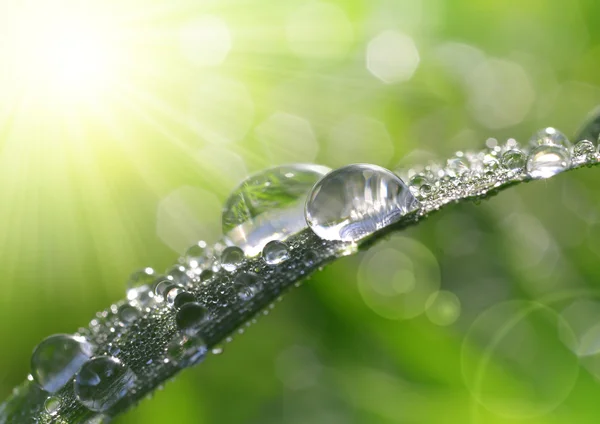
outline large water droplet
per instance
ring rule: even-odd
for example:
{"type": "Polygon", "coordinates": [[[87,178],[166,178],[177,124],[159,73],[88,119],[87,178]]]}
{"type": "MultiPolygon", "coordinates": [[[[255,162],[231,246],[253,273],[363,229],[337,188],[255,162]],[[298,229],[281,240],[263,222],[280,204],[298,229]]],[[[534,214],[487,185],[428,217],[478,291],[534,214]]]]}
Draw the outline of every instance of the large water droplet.
{"type": "Polygon", "coordinates": [[[304,217],[304,204],[306,197],[316,182],[331,169],[322,166],[305,164],[296,164],[271,168],[251,176],[244,181],[234,190],[226,201],[222,216],[223,233],[234,244],[241,247],[250,257],[259,253],[267,242],[273,240],[283,240],[292,234],[299,232],[307,226],[304,217]]]}
{"type": "Polygon", "coordinates": [[[101,412],[106,411],[123,398],[134,385],[136,379],[135,375],[129,368],[114,357],[102,356],[92,359],[84,364],[75,377],[74,386],[74,390],[78,400],[89,409],[94,411],[101,412]]]}
{"type": "Polygon", "coordinates": [[[305,213],[307,223],[314,232],[323,239],[332,240],[357,241],[399,220],[408,213],[416,210],[419,206],[418,202],[401,179],[389,171],[378,166],[366,164],[354,164],[336,170],[330,173],[317,183],[310,194],[307,201],[305,213]]]}
{"type": "Polygon", "coordinates": [[[274,240],[266,244],[262,252],[262,256],[265,262],[270,265],[276,265],[281,263],[285,261],[290,257],[288,248],[285,243],[278,241],[274,240]]]}
{"type": "Polygon", "coordinates": [[[527,172],[532,178],[539,179],[551,177],[569,168],[570,164],[570,155],[567,149],[561,146],[555,145],[542,145],[532,149],[529,155],[527,163],[527,172]]]}
{"type": "Polygon", "coordinates": [[[179,333],[177,333],[169,343],[166,351],[168,359],[177,365],[184,367],[195,365],[201,362],[206,357],[207,351],[207,346],[203,339],[197,335],[190,336],[179,333]]]}
{"type": "Polygon", "coordinates": [[[92,346],[85,338],[63,334],[57,334],[49,337],[44,340],[35,348],[31,358],[31,373],[35,381],[46,391],[50,393],[54,393],[61,389],[75,374],[81,367],[92,355],[92,346]]]}
{"type": "Polygon", "coordinates": [[[565,148],[570,148],[571,144],[567,137],[562,133],[554,128],[550,127],[540,130],[530,138],[530,143],[533,147],[542,146],[561,146],[565,148]]]}
{"type": "Polygon", "coordinates": [[[237,267],[241,265],[244,259],[244,251],[240,248],[236,246],[229,246],[223,250],[221,257],[221,267],[227,271],[230,272],[236,271],[237,267]]]}
{"type": "Polygon", "coordinates": [[[177,313],[175,318],[177,327],[187,335],[193,336],[197,335],[200,326],[207,319],[207,310],[201,305],[195,302],[184,303],[177,313]]]}

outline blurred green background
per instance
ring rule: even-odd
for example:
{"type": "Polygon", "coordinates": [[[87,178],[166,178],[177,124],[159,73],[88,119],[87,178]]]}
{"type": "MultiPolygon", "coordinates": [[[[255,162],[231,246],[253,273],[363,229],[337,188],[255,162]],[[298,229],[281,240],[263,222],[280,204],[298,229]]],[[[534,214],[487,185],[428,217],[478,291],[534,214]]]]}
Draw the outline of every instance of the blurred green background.
{"type": "MultiPolygon", "coordinates": [[[[123,297],[128,273],[145,265],[164,270],[186,246],[200,238],[213,242],[220,234],[220,207],[229,192],[244,176],[268,166],[292,162],[315,162],[334,167],[360,160],[396,169],[451,155],[457,149],[480,149],[487,138],[527,140],[536,129],[551,125],[572,136],[587,113],[600,102],[600,2],[589,0],[357,0],[314,2],[307,0],[122,0],[116,1],[2,0],[0,7],[0,321],[0,399],[29,373],[29,357],[34,345],[50,333],[73,332],[93,318],[94,312],[123,297]]],[[[115,423],[597,423],[600,394],[600,302],[598,298],[600,211],[597,169],[584,169],[545,181],[522,185],[481,204],[456,205],[361,255],[340,260],[285,297],[273,311],[196,369],[187,371],[115,423]]]]}

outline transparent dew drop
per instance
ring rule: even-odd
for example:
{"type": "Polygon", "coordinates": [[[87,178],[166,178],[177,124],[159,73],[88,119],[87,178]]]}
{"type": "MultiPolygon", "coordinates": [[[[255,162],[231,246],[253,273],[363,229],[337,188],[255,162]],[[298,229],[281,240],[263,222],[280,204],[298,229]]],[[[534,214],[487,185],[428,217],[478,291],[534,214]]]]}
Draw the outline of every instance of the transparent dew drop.
{"type": "Polygon", "coordinates": [[[513,171],[517,171],[521,170],[525,167],[527,158],[526,154],[520,150],[516,149],[510,149],[505,152],[502,156],[501,161],[503,167],[509,170],[513,171]]]}
{"type": "Polygon", "coordinates": [[[424,174],[417,174],[411,178],[409,185],[411,192],[415,195],[425,198],[432,194],[434,190],[434,186],[432,180],[424,174]]]}
{"type": "Polygon", "coordinates": [[[245,272],[238,274],[235,278],[233,285],[239,299],[243,301],[247,301],[251,299],[259,292],[262,287],[260,280],[257,274],[250,272],[245,272]]]}
{"type": "Polygon", "coordinates": [[[74,381],[74,391],[78,401],[92,411],[103,412],[109,409],[121,399],[126,396],[129,391],[135,384],[136,377],[129,367],[123,364],[117,358],[106,356],[99,356],[90,360],[83,365],[77,374],[74,381]]]}
{"type": "Polygon", "coordinates": [[[31,374],[33,378],[46,392],[55,393],[67,384],[84,363],[92,356],[92,346],[85,338],[62,334],[57,334],[44,339],[34,350],[31,359],[31,374]]]}
{"type": "Polygon", "coordinates": [[[187,367],[195,365],[201,362],[206,356],[208,350],[205,342],[199,335],[185,335],[177,332],[167,346],[166,351],[167,358],[174,364],[183,367],[187,367]]]}
{"type": "Polygon", "coordinates": [[[154,288],[154,294],[157,296],[163,297],[164,298],[168,292],[172,289],[176,287],[181,287],[177,285],[177,284],[170,280],[166,279],[160,279],[155,283],[154,288]]]}
{"type": "Polygon", "coordinates": [[[207,259],[210,256],[208,246],[204,240],[200,240],[199,242],[189,248],[185,253],[183,257],[184,262],[188,265],[193,268],[197,268],[203,264],[207,259]]]}
{"type": "Polygon", "coordinates": [[[554,128],[550,127],[540,130],[532,136],[530,140],[530,144],[532,147],[545,146],[560,146],[564,148],[570,148],[571,144],[567,137],[562,133],[554,128]]]}
{"type": "Polygon", "coordinates": [[[328,174],[315,185],[307,200],[305,211],[306,220],[310,228],[321,238],[327,240],[358,241],[389,225],[398,221],[407,214],[418,209],[419,204],[403,181],[391,172],[376,165],[362,164],[353,164],[338,169],[328,174]]]}
{"type": "Polygon", "coordinates": [[[530,177],[537,179],[549,178],[569,168],[570,164],[570,158],[569,151],[564,147],[557,145],[542,145],[531,150],[527,162],[527,171],[530,177]]]}
{"type": "Polygon", "coordinates": [[[168,292],[166,297],[167,303],[171,306],[175,307],[176,309],[180,309],[184,304],[194,302],[195,298],[193,294],[184,290],[180,288],[173,288],[168,292]]]}
{"type": "Polygon", "coordinates": [[[208,316],[205,307],[195,302],[190,302],[182,305],[175,317],[176,324],[179,330],[190,336],[196,335],[200,327],[206,320],[208,316]]]}
{"type": "Polygon", "coordinates": [[[50,396],[45,400],[44,404],[44,408],[47,413],[52,416],[56,416],[57,415],[61,405],[60,398],[56,396],[50,396]]]}
{"type": "Polygon", "coordinates": [[[236,246],[227,246],[223,251],[221,257],[221,267],[228,272],[232,272],[236,270],[242,263],[244,259],[244,251],[240,248],[236,246]]]}
{"type": "Polygon", "coordinates": [[[200,280],[201,282],[205,282],[210,279],[214,276],[214,272],[211,270],[206,269],[208,270],[203,270],[200,274],[200,280]]]}
{"type": "Polygon", "coordinates": [[[180,265],[175,265],[166,272],[167,277],[172,281],[177,284],[181,285],[185,285],[189,283],[190,279],[188,275],[184,266],[180,265]]]}
{"type": "Polygon", "coordinates": [[[147,300],[147,295],[150,291],[150,285],[153,281],[155,277],[153,268],[147,267],[131,274],[127,284],[127,298],[130,300],[139,300],[143,302],[147,300]]]}
{"type": "Polygon", "coordinates": [[[262,255],[263,259],[267,264],[272,265],[276,265],[281,263],[289,259],[290,255],[287,245],[284,243],[279,241],[273,240],[266,244],[262,251],[262,255]]]}
{"type": "Polygon", "coordinates": [[[574,145],[573,150],[573,155],[576,156],[587,156],[585,157],[592,155],[596,152],[596,149],[594,145],[591,141],[587,140],[581,140],[574,145]]]}
{"type": "Polygon", "coordinates": [[[331,170],[325,167],[309,164],[295,164],[271,168],[250,176],[235,189],[226,200],[222,215],[222,226],[223,234],[234,244],[241,247],[247,255],[254,256],[260,253],[266,243],[272,240],[284,240],[291,235],[299,232],[307,227],[304,217],[304,205],[306,197],[316,182],[331,170]]]}
{"type": "Polygon", "coordinates": [[[129,304],[123,304],[118,309],[117,314],[120,320],[121,321],[126,324],[129,324],[136,320],[140,315],[140,311],[135,307],[129,304]]]}
{"type": "Polygon", "coordinates": [[[458,152],[456,156],[452,158],[447,160],[447,165],[446,170],[447,175],[452,177],[456,177],[460,176],[469,172],[470,168],[468,160],[462,155],[462,152],[458,152]]]}

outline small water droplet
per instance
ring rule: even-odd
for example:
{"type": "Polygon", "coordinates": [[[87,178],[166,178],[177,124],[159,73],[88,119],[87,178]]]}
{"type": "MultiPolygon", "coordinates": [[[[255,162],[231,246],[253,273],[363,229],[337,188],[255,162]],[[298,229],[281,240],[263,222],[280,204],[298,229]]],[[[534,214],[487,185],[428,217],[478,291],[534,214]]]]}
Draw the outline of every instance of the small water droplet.
{"type": "Polygon", "coordinates": [[[44,408],[47,413],[52,416],[56,416],[57,415],[61,405],[60,398],[55,396],[50,396],[45,400],[44,404],[44,408]]]}
{"type": "Polygon", "coordinates": [[[469,163],[467,159],[463,156],[462,152],[457,152],[457,156],[447,160],[446,174],[452,177],[456,177],[460,176],[469,172],[469,163]]]}
{"type": "Polygon", "coordinates": [[[61,389],[75,374],[81,367],[92,355],[92,346],[85,338],[62,334],[56,334],[45,339],[35,348],[31,358],[31,373],[35,381],[46,391],[50,393],[54,393],[61,389]]]}
{"type": "Polygon", "coordinates": [[[531,137],[530,141],[530,145],[534,147],[543,146],[560,146],[564,148],[570,148],[571,144],[567,137],[562,133],[554,128],[550,127],[540,130],[531,137]]]}
{"type": "Polygon", "coordinates": [[[209,255],[209,250],[206,242],[201,240],[197,243],[189,248],[186,252],[184,256],[184,262],[192,268],[196,268],[201,266],[207,259],[209,255]]]}
{"type": "Polygon", "coordinates": [[[250,272],[243,272],[236,276],[233,284],[235,289],[237,293],[238,298],[243,301],[247,301],[254,297],[256,293],[258,293],[262,287],[258,275],[254,273],[250,272]]]}
{"type": "Polygon", "coordinates": [[[169,343],[166,349],[166,353],[169,360],[175,364],[182,367],[186,367],[195,365],[199,363],[206,357],[207,351],[207,346],[203,339],[197,335],[188,335],[177,333],[169,343]]]}
{"type": "Polygon", "coordinates": [[[130,300],[146,300],[147,295],[150,290],[150,285],[155,278],[153,268],[147,267],[131,274],[128,281],[127,286],[127,298],[130,300]]]}
{"type": "Polygon", "coordinates": [[[118,308],[118,312],[117,313],[119,318],[123,323],[128,324],[136,320],[140,315],[140,311],[135,307],[129,304],[124,304],[118,308]]]}
{"type": "Polygon", "coordinates": [[[289,251],[285,243],[279,241],[273,240],[266,244],[262,252],[262,256],[265,262],[270,265],[276,265],[281,263],[287,260],[290,256],[289,251]]]}
{"type": "Polygon", "coordinates": [[[120,348],[110,343],[108,346],[107,352],[112,356],[116,356],[115,357],[121,352],[120,348]]]}
{"type": "Polygon", "coordinates": [[[215,347],[211,350],[212,354],[217,355],[218,355],[222,354],[224,350],[223,346],[220,345],[215,347]]]}
{"type": "Polygon", "coordinates": [[[187,274],[186,269],[183,265],[175,265],[166,272],[167,277],[172,281],[177,284],[182,285],[182,286],[187,284],[191,281],[187,274]]]}
{"type": "Polygon", "coordinates": [[[197,333],[202,323],[204,323],[208,316],[205,307],[196,302],[184,303],[177,313],[175,319],[177,327],[187,335],[192,336],[197,333]]]}
{"type": "Polygon", "coordinates": [[[236,271],[237,267],[241,265],[244,259],[244,253],[242,249],[236,246],[227,246],[223,251],[221,258],[221,267],[225,270],[229,272],[236,271]]]}
{"type": "Polygon", "coordinates": [[[211,270],[210,270],[206,269],[208,270],[203,270],[200,274],[200,280],[201,282],[205,282],[214,276],[214,272],[211,270]]]}
{"type": "Polygon", "coordinates": [[[587,140],[581,140],[574,145],[573,152],[574,156],[586,156],[593,155],[596,151],[596,149],[594,145],[591,141],[587,140]]]}
{"type": "Polygon", "coordinates": [[[222,216],[223,233],[234,244],[241,247],[250,257],[260,253],[266,243],[272,240],[284,240],[290,235],[303,230],[307,225],[304,219],[304,205],[306,197],[316,182],[331,169],[322,166],[305,164],[295,164],[271,168],[253,175],[244,180],[230,195],[226,201],[222,216]]]}
{"type": "Polygon", "coordinates": [[[100,356],[90,360],[83,365],[75,377],[74,386],[75,395],[80,402],[90,410],[100,412],[106,411],[122,399],[135,384],[136,377],[130,368],[114,357],[104,356],[100,356]]]}
{"type": "Polygon", "coordinates": [[[431,178],[424,174],[415,174],[410,181],[409,186],[413,194],[421,197],[426,198],[434,192],[434,183],[431,178]]]}
{"type": "Polygon", "coordinates": [[[527,162],[527,172],[532,178],[539,179],[551,177],[567,169],[570,165],[570,156],[567,149],[558,145],[542,145],[531,150],[527,162]]]}
{"type": "Polygon", "coordinates": [[[378,166],[366,164],[354,164],[336,170],[328,174],[315,185],[307,201],[305,213],[307,223],[318,236],[326,240],[358,241],[391,224],[400,220],[404,215],[417,209],[420,205],[401,179],[389,171],[378,166]]]}
{"type": "Polygon", "coordinates": [[[525,153],[517,149],[510,149],[505,152],[502,156],[502,165],[507,169],[514,171],[519,171],[525,167],[527,157],[526,157],[525,153]]]}
{"type": "Polygon", "coordinates": [[[182,289],[177,287],[170,290],[167,294],[166,298],[169,305],[171,305],[177,309],[180,309],[184,304],[194,302],[195,298],[193,294],[182,289]]]}
{"type": "Polygon", "coordinates": [[[166,279],[159,279],[154,285],[154,292],[156,296],[159,296],[164,298],[168,292],[172,289],[176,287],[181,287],[177,285],[177,284],[170,280],[166,279]]]}

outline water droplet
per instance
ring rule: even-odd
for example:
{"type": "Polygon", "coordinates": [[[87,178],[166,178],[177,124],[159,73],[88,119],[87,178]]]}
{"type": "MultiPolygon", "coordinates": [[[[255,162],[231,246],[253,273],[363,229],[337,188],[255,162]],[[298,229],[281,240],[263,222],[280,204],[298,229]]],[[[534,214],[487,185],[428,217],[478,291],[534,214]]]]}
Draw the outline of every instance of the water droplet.
{"type": "Polygon", "coordinates": [[[221,267],[227,271],[230,272],[236,271],[237,267],[241,265],[244,259],[244,253],[242,249],[236,246],[229,246],[224,249],[221,258],[221,267]]]}
{"type": "Polygon", "coordinates": [[[316,182],[331,169],[322,166],[303,164],[290,165],[271,168],[251,176],[241,183],[230,195],[225,204],[222,216],[223,232],[231,242],[240,247],[250,256],[254,256],[260,252],[266,243],[272,240],[283,240],[292,234],[299,232],[307,226],[304,217],[304,205],[306,197],[316,182]]]}
{"type": "Polygon", "coordinates": [[[214,276],[214,272],[211,270],[203,270],[200,274],[200,280],[203,282],[205,282],[214,276]]]}
{"type": "Polygon", "coordinates": [[[514,171],[518,171],[524,168],[526,163],[526,157],[525,153],[519,150],[515,149],[510,149],[505,152],[502,156],[502,165],[507,169],[514,171]]]}
{"type": "Polygon", "coordinates": [[[448,176],[455,177],[460,176],[469,172],[469,163],[467,159],[463,156],[461,152],[457,152],[456,157],[448,159],[446,168],[448,176]]]}
{"type": "Polygon", "coordinates": [[[135,307],[129,304],[124,304],[118,308],[118,312],[117,313],[119,318],[123,323],[128,324],[136,320],[140,315],[140,311],[135,307]]]}
{"type": "Polygon", "coordinates": [[[169,291],[174,288],[179,286],[172,281],[167,279],[158,279],[154,286],[154,292],[156,296],[159,296],[164,298],[168,292],[169,291]]]}
{"type": "Polygon", "coordinates": [[[586,156],[593,155],[596,151],[596,149],[594,145],[591,141],[587,140],[581,140],[574,145],[573,152],[574,156],[586,156]]]}
{"type": "Polygon", "coordinates": [[[175,364],[184,367],[192,366],[201,362],[206,357],[207,351],[207,346],[203,339],[197,335],[185,335],[177,332],[167,346],[166,351],[168,359],[175,364]]]}
{"type": "Polygon", "coordinates": [[[207,311],[201,304],[194,302],[186,303],[180,308],[175,317],[177,327],[187,335],[192,336],[196,334],[200,326],[207,318],[207,311]]]}
{"type": "Polygon", "coordinates": [[[105,356],[100,356],[90,360],[83,365],[75,377],[74,386],[75,395],[80,402],[92,411],[103,412],[110,408],[126,395],[129,390],[134,386],[136,378],[135,374],[125,365],[120,362],[117,358],[105,356]]]}
{"type": "Polygon", "coordinates": [[[184,304],[194,302],[195,298],[193,294],[182,289],[177,287],[170,290],[167,294],[166,298],[169,305],[171,305],[177,309],[180,309],[184,304]]]}
{"type": "Polygon", "coordinates": [[[433,182],[427,175],[423,174],[417,174],[412,177],[410,181],[409,186],[413,194],[420,196],[424,198],[428,197],[434,190],[433,182]]]}
{"type": "Polygon", "coordinates": [[[317,254],[313,251],[311,250],[307,250],[303,257],[303,262],[306,267],[312,267],[317,263],[318,259],[319,259],[317,254]]]}
{"type": "Polygon", "coordinates": [[[143,298],[150,290],[150,285],[155,278],[153,268],[147,267],[131,274],[127,284],[127,298],[130,300],[134,300],[143,298]]]}
{"type": "Polygon", "coordinates": [[[121,349],[117,346],[116,346],[111,343],[110,343],[107,350],[110,355],[112,356],[116,356],[120,353],[121,349]]]}
{"type": "Polygon", "coordinates": [[[45,400],[44,404],[44,408],[48,414],[52,416],[56,416],[60,408],[61,402],[60,403],[60,398],[55,396],[50,396],[45,400]]]}
{"type": "Polygon", "coordinates": [[[31,372],[34,379],[44,390],[50,393],[54,393],[61,389],[75,374],[81,367],[92,355],[92,346],[84,337],[76,337],[64,334],[57,334],[49,337],[44,340],[35,348],[31,358],[31,372]]]}
{"type": "Polygon", "coordinates": [[[551,177],[567,169],[570,165],[570,156],[567,149],[558,145],[542,145],[531,150],[527,162],[527,172],[532,178],[539,179],[551,177]]]}
{"type": "Polygon", "coordinates": [[[270,265],[276,265],[281,263],[285,261],[290,257],[288,248],[285,243],[278,241],[274,240],[266,244],[262,252],[262,256],[265,262],[270,265]]]}
{"type": "Polygon", "coordinates": [[[401,179],[389,171],[378,166],[366,164],[354,164],[336,170],[330,173],[317,183],[309,196],[306,206],[306,220],[312,230],[320,237],[327,240],[357,241],[399,220],[408,213],[416,210],[419,204],[401,179]]]}
{"type": "Polygon", "coordinates": [[[250,272],[244,272],[237,275],[234,281],[234,287],[237,293],[238,298],[243,301],[247,301],[254,297],[256,293],[258,293],[262,287],[258,275],[254,273],[250,272]]]}
{"type": "Polygon", "coordinates": [[[185,285],[189,283],[190,279],[188,275],[184,266],[180,265],[175,265],[166,272],[167,277],[172,281],[177,284],[181,285],[185,285]]]}
{"type": "Polygon", "coordinates": [[[543,146],[560,146],[566,148],[570,148],[571,144],[567,137],[562,133],[554,128],[550,127],[540,130],[530,138],[530,145],[534,147],[543,146]]]}
{"type": "Polygon", "coordinates": [[[219,355],[223,353],[224,349],[223,346],[220,345],[215,347],[211,350],[211,353],[215,355],[219,355]]]}
{"type": "Polygon", "coordinates": [[[184,261],[192,268],[196,268],[202,265],[206,260],[208,256],[207,242],[201,240],[197,243],[189,248],[186,252],[184,256],[184,261]]]}

